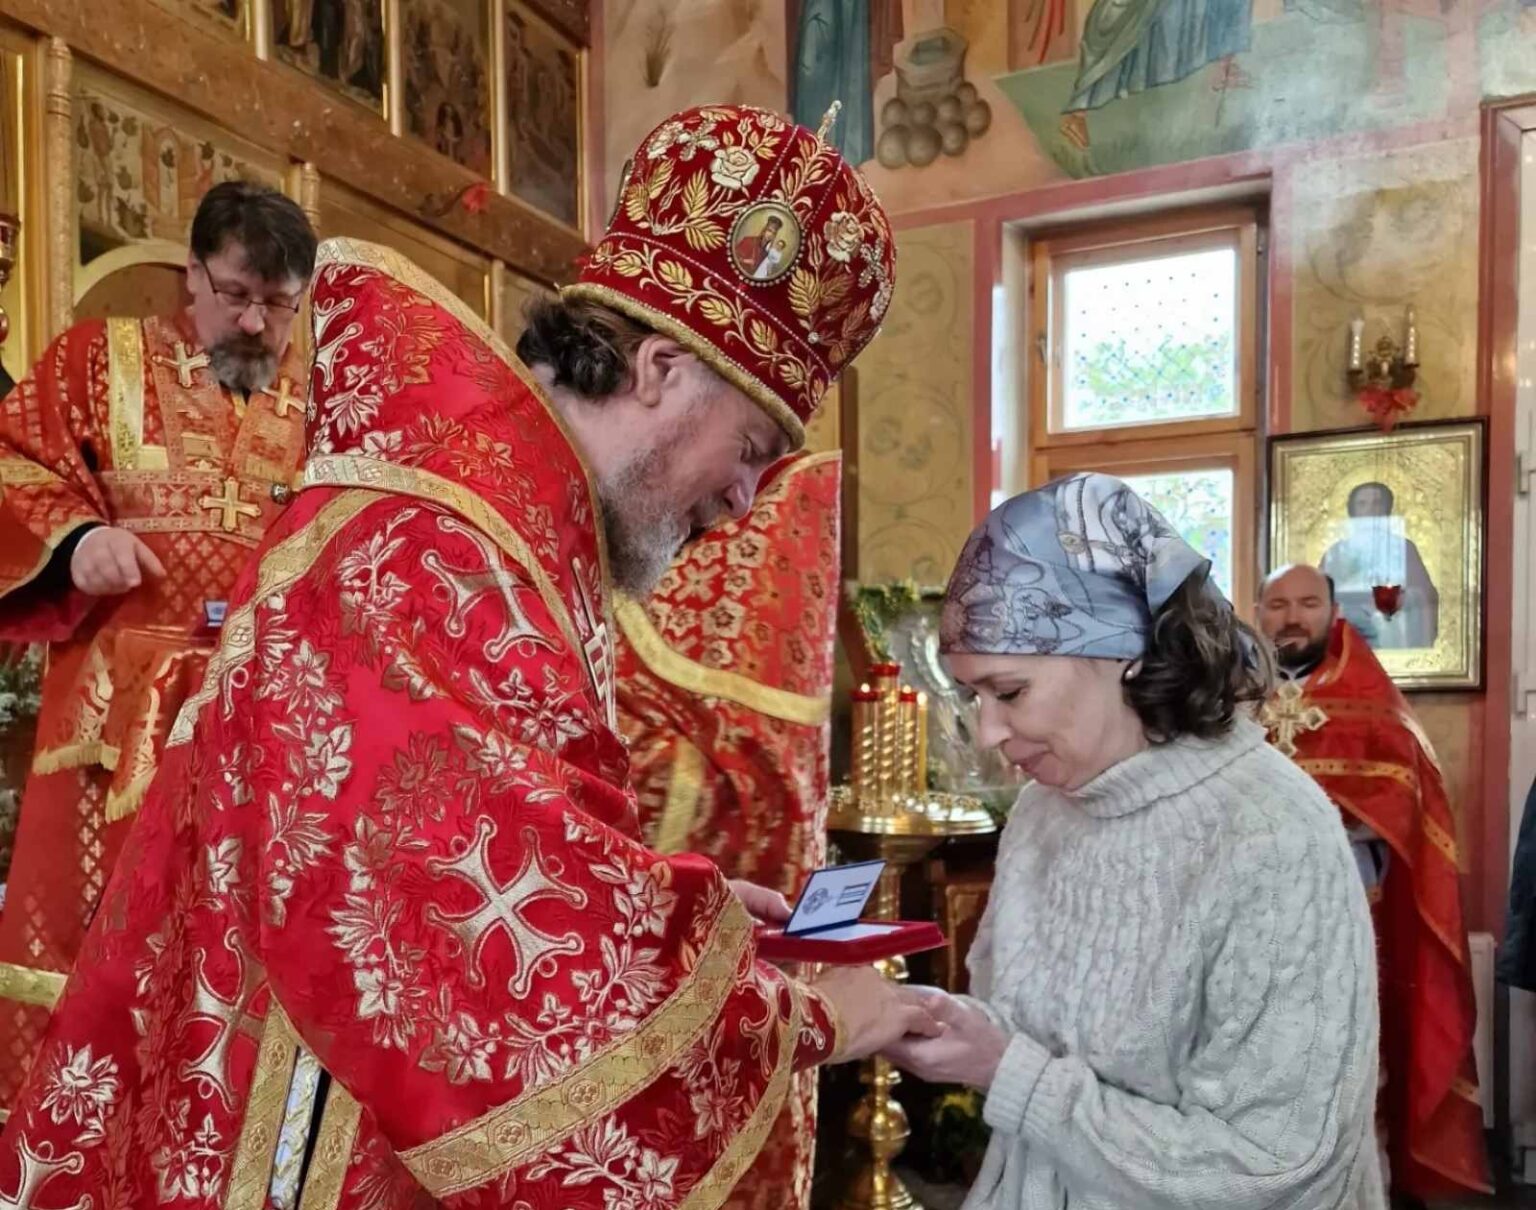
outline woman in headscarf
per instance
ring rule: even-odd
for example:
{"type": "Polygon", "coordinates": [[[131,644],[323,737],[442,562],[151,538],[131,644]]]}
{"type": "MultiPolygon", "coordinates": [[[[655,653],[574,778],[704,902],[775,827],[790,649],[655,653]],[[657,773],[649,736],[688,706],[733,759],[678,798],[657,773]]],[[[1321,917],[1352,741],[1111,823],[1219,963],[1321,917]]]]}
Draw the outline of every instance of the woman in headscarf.
{"type": "Polygon", "coordinates": [[[1002,839],[990,903],[969,961],[975,998],[931,993],[944,1035],[899,1043],[889,1057],[925,1079],[983,1088],[992,1141],[966,1210],[1385,1208],[1374,1130],[1378,1021],[1372,928],[1363,892],[1336,810],[1306,775],[1270,747],[1242,706],[1263,699],[1272,673],[1269,654],[1209,580],[1210,564],[1124,483],[1104,475],[1078,474],[1005,502],[972,534],[949,583],[940,640],[951,673],[980,703],[979,743],[997,748],[1033,780],[1018,797],[1002,839]]]}

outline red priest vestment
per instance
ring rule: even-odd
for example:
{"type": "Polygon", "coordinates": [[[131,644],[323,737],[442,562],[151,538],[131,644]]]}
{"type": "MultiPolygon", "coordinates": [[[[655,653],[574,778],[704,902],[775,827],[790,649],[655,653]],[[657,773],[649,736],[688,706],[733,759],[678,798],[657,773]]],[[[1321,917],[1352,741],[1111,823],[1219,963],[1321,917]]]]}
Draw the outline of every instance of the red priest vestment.
{"type": "Polygon", "coordinates": [[[203,629],[205,600],[225,600],[264,530],[280,513],[303,455],[305,358],[291,348],[272,391],[243,397],[220,386],[185,314],[174,319],[85,321],[62,334],[0,407],[0,640],[50,643],[34,761],[24,795],[0,932],[0,1108],[11,1104],[47,1022],[47,1011],[77,953],[129,825],[122,821],[143,797],[180,704],[200,684],[213,640],[203,629]],[[85,525],[110,524],[133,532],[156,553],[168,575],[123,596],[97,600],[72,589],[67,567],[49,566],[56,548],[85,525]]]}
{"type": "MultiPolygon", "coordinates": [[[[618,695],[621,726],[631,742],[632,775],[647,840],[660,851],[706,854],[729,876],[749,879],[793,895],[825,858],[829,726],[839,549],[840,456],[835,454],[801,456],[780,464],[746,517],[719,527],[687,548],[645,604],[619,602],[618,695]]],[[[805,1071],[757,1161],[729,1199],[731,1210],[776,1210],[809,1205],[815,1134],[816,1073],[805,1071]]]]}
{"type": "Polygon", "coordinates": [[[624,746],[613,726],[612,665],[596,504],[580,460],[532,378],[462,303],[393,252],[341,239],[322,244],[313,299],[315,408],[304,490],[241,578],[203,688],[187,703],[0,1147],[0,1196],[43,1210],[81,1206],[301,1206],[377,1210],[435,1204],[533,1210],[663,1210],[718,1206],[758,1150],[798,1070],[827,1058],[836,1040],[827,1004],[812,990],[755,961],[751,920],[706,858],[662,858],[640,846],[624,746]]]}
{"type": "Polygon", "coordinates": [[[1377,932],[1382,1003],[1383,1101],[1393,1188],[1420,1198],[1469,1189],[1490,1190],[1472,1047],[1476,1013],[1461,904],[1454,821],[1433,750],[1399,690],[1356,630],[1341,619],[1334,628],[1325,658],[1299,688],[1283,686],[1261,714],[1275,745],[1311,775],[1341,810],[1347,824],[1365,824],[1390,847],[1389,865],[1372,909],[1377,932]]]}

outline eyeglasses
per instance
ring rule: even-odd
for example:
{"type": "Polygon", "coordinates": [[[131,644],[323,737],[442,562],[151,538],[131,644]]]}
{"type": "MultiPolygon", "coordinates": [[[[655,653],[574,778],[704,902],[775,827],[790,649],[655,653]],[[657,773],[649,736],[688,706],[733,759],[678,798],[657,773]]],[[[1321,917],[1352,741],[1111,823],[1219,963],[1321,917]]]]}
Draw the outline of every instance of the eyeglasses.
{"type": "Polygon", "coordinates": [[[198,262],[202,268],[211,290],[232,314],[240,315],[253,306],[264,315],[272,312],[277,318],[290,319],[297,315],[303,299],[262,299],[254,297],[242,288],[221,286],[214,278],[205,261],[198,262]]]}

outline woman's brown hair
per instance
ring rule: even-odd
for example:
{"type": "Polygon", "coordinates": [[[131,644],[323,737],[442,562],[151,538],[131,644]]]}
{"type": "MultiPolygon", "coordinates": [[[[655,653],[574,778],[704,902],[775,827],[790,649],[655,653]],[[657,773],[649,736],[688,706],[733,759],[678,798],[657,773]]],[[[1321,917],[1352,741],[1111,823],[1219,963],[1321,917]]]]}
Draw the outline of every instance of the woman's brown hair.
{"type": "Polygon", "coordinates": [[[1129,669],[1123,685],[1127,701],[1137,713],[1150,740],[1160,744],[1187,735],[1208,739],[1218,738],[1230,730],[1240,703],[1260,702],[1269,696],[1274,680],[1274,661],[1267,642],[1238,617],[1223,597],[1207,588],[1207,573],[1199,573],[1184,581],[1154,618],[1145,654],[1129,669]]]}

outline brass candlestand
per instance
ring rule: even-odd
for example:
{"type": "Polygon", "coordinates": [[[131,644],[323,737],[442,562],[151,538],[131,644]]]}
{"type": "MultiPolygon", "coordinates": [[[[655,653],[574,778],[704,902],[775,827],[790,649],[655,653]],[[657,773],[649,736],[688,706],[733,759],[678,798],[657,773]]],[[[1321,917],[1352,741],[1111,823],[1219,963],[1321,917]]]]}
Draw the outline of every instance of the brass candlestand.
{"type": "MultiPolygon", "coordinates": [[[[900,888],[904,869],[923,858],[949,836],[981,834],[995,830],[993,819],[978,800],[966,796],[931,792],[927,788],[927,712],[925,696],[900,685],[900,665],[882,664],[873,668],[874,684],[861,686],[853,695],[853,758],[850,784],[832,790],[828,828],[842,855],[852,860],[878,859],[887,863],[877,888],[875,917],[882,919],[900,919],[900,888]]],[[[866,1145],[869,1153],[837,1204],[837,1210],[922,1210],[917,1201],[891,1169],[911,1133],[905,1111],[892,1093],[901,1076],[886,1059],[876,1056],[864,1061],[860,1078],[867,1090],[850,1115],[848,1133],[866,1145]]],[[[908,977],[906,959],[898,957],[877,964],[883,975],[899,983],[908,977]]]]}

